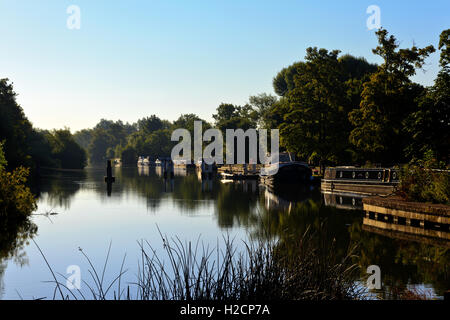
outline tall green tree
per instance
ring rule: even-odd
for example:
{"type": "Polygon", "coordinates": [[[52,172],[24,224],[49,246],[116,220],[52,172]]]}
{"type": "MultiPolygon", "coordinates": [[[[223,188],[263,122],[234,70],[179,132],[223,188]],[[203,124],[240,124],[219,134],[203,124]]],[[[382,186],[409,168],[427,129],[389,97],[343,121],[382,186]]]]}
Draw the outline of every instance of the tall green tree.
{"type": "Polygon", "coordinates": [[[87,158],[85,150],[75,142],[74,138],[69,129],[62,129],[60,130],[55,130],[51,131],[48,135],[48,140],[50,144],[52,156],[58,163],[59,167],[69,169],[82,169],[86,166],[87,158]]]}
{"type": "Polygon", "coordinates": [[[413,47],[405,49],[399,49],[398,41],[383,28],[376,32],[379,44],[372,52],[380,56],[384,61],[375,73],[370,76],[370,80],[364,83],[360,106],[352,111],[349,115],[349,119],[354,127],[350,135],[350,142],[364,153],[370,160],[387,164],[404,161],[404,150],[408,135],[403,125],[404,120],[416,109],[415,99],[422,94],[423,89],[420,85],[413,83],[410,79],[416,72],[416,68],[422,68],[426,58],[434,51],[433,45],[422,48],[413,47]]]}
{"type": "Polygon", "coordinates": [[[417,99],[418,103],[418,109],[409,116],[405,122],[405,127],[411,138],[410,143],[406,149],[407,154],[414,158],[421,158],[426,153],[431,151],[439,161],[443,161],[447,164],[450,160],[450,28],[442,32],[440,36],[439,47],[441,51],[440,58],[440,70],[433,86],[426,89],[424,94],[417,99]]]}
{"type": "Polygon", "coordinates": [[[350,146],[347,138],[351,128],[348,118],[348,112],[354,108],[354,104],[359,102],[359,95],[364,77],[376,68],[363,59],[347,55],[339,57],[339,50],[329,51],[325,49],[308,48],[304,62],[298,62],[282,70],[274,79],[274,89],[281,97],[269,115],[267,121],[272,124],[279,124],[282,147],[297,154],[303,159],[320,164],[346,162],[351,158],[350,146]]]}
{"type": "Polygon", "coordinates": [[[30,166],[32,165],[31,157],[29,154],[29,148],[27,142],[27,137],[32,133],[32,125],[24,114],[23,110],[16,100],[17,95],[14,91],[13,84],[9,82],[9,79],[0,79],[0,141],[4,141],[4,150],[8,163],[8,168],[15,168],[21,165],[30,166]]]}
{"type": "Polygon", "coordinates": [[[213,114],[213,118],[215,121],[215,126],[224,132],[227,129],[241,129],[246,130],[250,128],[256,128],[257,125],[258,113],[257,111],[253,109],[251,105],[247,104],[243,106],[226,103],[221,103],[216,110],[216,114],[213,114]]]}
{"type": "Polygon", "coordinates": [[[262,93],[257,95],[249,97],[249,103],[253,108],[253,109],[257,111],[257,121],[258,127],[267,129],[271,129],[270,124],[271,126],[271,119],[270,114],[273,109],[278,101],[277,97],[266,93],[262,93]]]}
{"type": "Polygon", "coordinates": [[[106,160],[106,152],[110,146],[114,145],[114,137],[105,129],[100,128],[93,131],[93,136],[90,144],[88,148],[89,159],[91,164],[103,164],[106,160]]]}

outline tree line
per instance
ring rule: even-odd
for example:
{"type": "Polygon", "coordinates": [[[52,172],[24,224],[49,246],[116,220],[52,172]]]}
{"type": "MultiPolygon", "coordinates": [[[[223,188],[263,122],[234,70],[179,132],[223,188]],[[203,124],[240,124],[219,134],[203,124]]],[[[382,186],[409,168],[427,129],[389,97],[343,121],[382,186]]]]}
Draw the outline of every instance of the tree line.
{"type": "Polygon", "coordinates": [[[39,167],[47,166],[48,167],[80,169],[86,165],[87,161],[87,156],[85,151],[75,140],[69,129],[42,130],[34,127],[25,115],[21,106],[17,103],[16,98],[17,94],[13,91],[13,84],[7,79],[0,79],[0,142],[1,142],[7,169],[13,169],[21,166],[30,168],[34,171],[39,167]]]}
{"type": "Polygon", "coordinates": [[[268,126],[280,128],[281,145],[311,162],[336,165],[340,164],[372,162],[388,165],[407,162],[413,159],[422,157],[424,153],[431,151],[435,157],[447,163],[449,159],[450,129],[450,79],[449,66],[450,56],[449,41],[450,29],[443,31],[440,36],[440,70],[433,86],[427,88],[411,80],[412,76],[425,65],[426,58],[436,49],[432,46],[399,49],[398,41],[383,28],[376,32],[379,44],[372,52],[381,57],[383,62],[379,65],[369,64],[364,58],[356,58],[349,55],[339,56],[340,51],[312,48],[307,49],[305,61],[295,63],[279,72],[273,81],[274,89],[280,98],[270,109],[267,116],[268,126]]]}
{"type": "Polygon", "coordinates": [[[305,59],[282,69],[273,79],[273,86],[276,96],[264,93],[250,97],[244,105],[221,103],[212,116],[214,122],[210,123],[193,114],[184,114],[174,121],[163,120],[156,115],[146,116],[133,124],[103,119],[93,128],[80,130],[72,135],[68,128],[50,131],[33,128],[16,101],[12,85],[7,79],[0,80],[0,136],[9,167],[13,168],[19,165],[34,167],[39,165],[66,168],[82,168],[87,164],[103,164],[106,159],[121,158],[125,165],[135,165],[139,155],[154,157],[169,156],[175,143],[170,140],[173,129],[186,128],[193,134],[194,121],[203,120],[203,130],[213,127],[221,129],[278,128],[280,132],[280,145],[283,150],[294,153],[301,159],[315,165],[363,164],[367,162],[388,165],[407,162],[430,154],[443,163],[449,163],[450,125],[450,29],[442,31],[439,41],[440,59],[440,69],[433,86],[425,87],[411,80],[418,70],[423,68],[429,55],[436,50],[433,46],[405,48],[401,49],[396,38],[384,29],[376,31],[378,46],[371,51],[383,60],[380,65],[369,63],[366,59],[348,54],[340,55],[340,51],[321,48],[307,48],[305,59]]]}

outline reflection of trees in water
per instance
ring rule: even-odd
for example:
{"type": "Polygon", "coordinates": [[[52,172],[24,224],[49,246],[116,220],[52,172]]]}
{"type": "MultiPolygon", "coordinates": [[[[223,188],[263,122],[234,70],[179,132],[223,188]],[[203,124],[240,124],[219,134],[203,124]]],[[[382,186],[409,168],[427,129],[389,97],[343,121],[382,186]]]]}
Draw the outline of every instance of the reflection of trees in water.
{"type": "Polygon", "coordinates": [[[450,286],[450,249],[423,243],[390,238],[362,230],[362,220],[363,212],[359,210],[344,210],[333,207],[325,206],[318,195],[316,200],[313,194],[311,199],[294,203],[290,211],[285,210],[281,207],[268,210],[262,207],[259,217],[250,228],[252,236],[260,239],[273,238],[278,239],[288,246],[304,234],[308,226],[317,232],[321,232],[320,239],[325,242],[335,241],[336,254],[341,257],[345,256],[348,249],[358,245],[355,254],[360,257],[354,261],[361,266],[360,278],[364,279],[367,275],[365,272],[368,266],[374,264],[380,266],[384,288],[388,289],[392,287],[403,288],[408,284],[431,284],[438,295],[442,295],[450,286]],[[319,227],[325,222],[325,228],[319,227]]]}
{"type": "Polygon", "coordinates": [[[163,198],[171,198],[175,200],[174,205],[185,213],[195,213],[200,206],[204,205],[204,200],[210,200],[216,198],[218,190],[218,181],[213,181],[212,190],[206,192],[202,191],[202,186],[195,172],[187,172],[185,176],[175,175],[173,180],[169,179],[165,180],[154,172],[159,168],[149,168],[149,170],[136,170],[136,168],[123,168],[115,172],[117,184],[116,191],[121,194],[131,192],[133,192],[146,199],[148,209],[156,210],[159,207],[163,198]]]}
{"type": "Polygon", "coordinates": [[[3,291],[3,276],[7,265],[6,260],[12,259],[17,264],[21,266],[28,264],[28,260],[24,248],[28,243],[29,240],[34,237],[37,232],[37,226],[27,218],[23,219],[18,219],[14,217],[5,216],[0,219],[0,298],[3,291]]]}
{"type": "Polygon", "coordinates": [[[0,261],[13,258],[14,262],[22,266],[28,263],[25,253],[22,251],[24,246],[28,244],[28,241],[37,233],[37,227],[30,219],[18,220],[11,217],[5,217],[0,220],[0,261]]]}
{"type": "Polygon", "coordinates": [[[357,215],[354,211],[344,212],[333,207],[326,207],[320,200],[310,199],[298,202],[293,202],[290,211],[275,208],[270,210],[264,208],[261,213],[260,218],[252,229],[252,236],[262,239],[273,238],[278,239],[283,243],[289,245],[289,243],[297,243],[298,238],[302,236],[309,227],[311,231],[320,233],[320,237],[322,241],[335,242],[336,245],[337,255],[343,257],[347,252],[349,245],[349,237],[347,225],[357,219],[357,215]]]}
{"type": "MultiPolygon", "coordinates": [[[[320,231],[322,241],[331,241],[335,239],[337,255],[344,256],[351,245],[359,244],[357,255],[361,255],[358,262],[361,266],[361,279],[366,276],[365,271],[367,266],[373,264],[381,266],[383,285],[400,287],[412,283],[427,283],[432,284],[437,294],[442,295],[444,291],[450,287],[450,254],[448,249],[422,243],[390,238],[361,230],[363,211],[340,209],[323,205],[320,193],[294,186],[283,189],[263,189],[255,188],[245,181],[223,184],[216,180],[212,181],[212,188],[202,192],[202,184],[196,174],[187,173],[185,177],[175,175],[173,189],[166,190],[164,179],[156,175],[154,168],[140,172],[135,168],[117,168],[113,171],[117,181],[114,185],[112,197],[126,197],[132,193],[145,200],[148,208],[156,211],[164,199],[174,199],[174,205],[185,214],[196,214],[202,206],[211,206],[210,200],[215,201],[215,213],[219,227],[226,228],[239,226],[248,229],[252,236],[262,239],[276,238],[288,245],[305,233],[307,227],[320,231]],[[319,228],[325,222],[326,228],[319,228]]],[[[51,207],[61,205],[68,208],[73,197],[80,189],[89,189],[106,201],[106,186],[103,179],[106,171],[89,169],[85,171],[53,172],[43,178],[40,187],[40,193],[45,196],[51,207]]],[[[21,263],[26,263],[26,259],[20,252],[27,238],[33,236],[36,231],[31,222],[15,223],[2,221],[0,225],[0,260],[14,256],[21,263]]]]}
{"type": "Polygon", "coordinates": [[[35,182],[35,186],[33,188],[33,192],[40,198],[44,199],[48,206],[53,207],[61,207],[68,210],[70,207],[71,200],[80,189],[81,187],[81,182],[86,180],[86,172],[82,170],[71,170],[59,171],[55,170],[49,171],[43,171],[42,176],[39,180],[35,182]]]}
{"type": "Polygon", "coordinates": [[[417,284],[424,283],[431,284],[438,295],[442,295],[450,286],[450,249],[423,243],[398,239],[394,239],[362,230],[361,222],[354,222],[350,228],[351,241],[355,243],[360,243],[360,263],[363,273],[367,266],[374,264],[380,266],[384,285],[388,287],[401,288],[405,288],[409,284],[417,284]]]}
{"type": "Polygon", "coordinates": [[[3,279],[4,273],[6,269],[6,264],[1,262],[0,263],[0,299],[1,299],[4,293],[4,284],[3,279]]]}
{"type": "Polygon", "coordinates": [[[253,190],[247,186],[245,181],[241,181],[240,183],[232,183],[220,184],[219,190],[217,195],[216,212],[219,226],[226,228],[235,226],[248,227],[256,222],[258,218],[258,212],[257,208],[258,202],[258,189],[254,192],[250,191],[253,190]],[[244,193],[244,189],[249,191],[244,193]]]}
{"type": "Polygon", "coordinates": [[[150,168],[149,175],[141,173],[143,172],[138,172],[137,168],[120,168],[113,173],[116,177],[116,182],[113,186],[113,193],[115,192],[121,196],[128,193],[134,193],[146,200],[147,208],[152,210],[156,210],[160,207],[161,200],[165,193],[164,188],[163,180],[157,177],[152,170],[155,168],[150,168]]]}

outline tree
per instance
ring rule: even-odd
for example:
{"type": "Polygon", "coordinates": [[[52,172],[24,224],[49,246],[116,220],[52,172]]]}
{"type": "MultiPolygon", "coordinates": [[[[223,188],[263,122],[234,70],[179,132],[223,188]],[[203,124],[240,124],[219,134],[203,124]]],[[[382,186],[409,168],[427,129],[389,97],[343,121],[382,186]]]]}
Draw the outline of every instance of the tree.
{"type": "Polygon", "coordinates": [[[59,167],[59,163],[54,157],[52,153],[52,148],[50,144],[49,138],[51,134],[49,131],[45,130],[33,129],[29,136],[27,138],[27,143],[30,149],[30,154],[36,166],[44,167],[59,167]]]}
{"type": "Polygon", "coordinates": [[[6,167],[7,165],[7,161],[4,154],[3,147],[3,142],[0,142],[0,170],[6,167]]]}
{"type": "Polygon", "coordinates": [[[377,67],[363,59],[347,55],[339,57],[339,50],[329,51],[325,49],[308,48],[304,62],[298,62],[282,70],[274,79],[274,89],[281,97],[280,101],[275,102],[265,120],[270,126],[279,126],[281,138],[281,146],[287,150],[295,153],[304,159],[321,164],[328,162],[336,163],[349,161],[351,157],[350,147],[347,138],[351,128],[348,118],[348,112],[353,109],[355,103],[359,103],[359,95],[364,78],[377,67]]]}
{"type": "Polygon", "coordinates": [[[215,122],[216,127],[223,131],[227,129],[241,129],[246,130],[250,128],[256,128],[256,126],[258,115],[257,111],[247,104],[243,106],[235,105],[227,103],[221,103],[217,109],[217,113],[212,115],[215,122]]]}
{"type": "Polygon", "coordinates": [[[48,140],[50,144],[52,156],[57,162],[61,168],[70,169],[82,169],[85,167],[87,160],[86,153],[84,149],[76,143],[69,129],[63,129],[59,130],[54,130],[48,134],[48,140]]]}
{"type": "Polygon", "coordinates": [[[439,49],[441,50],[440,61],[440,70],[433,86],[426,89],[424,94],[417,99],[418,103],[418,109],[409,116],[405,122],[405,127],[411,138],[410,143],[406,149],[407,154],[414,158],[421,158],[426,153],[430,151],[436,156],[437,160],[448,163],[450,160],[450,63],[450,28],[442,32],[440,36],[439,49]]]}
{"type": "Polygon", "coordinates": [[[127,166],[136,166],[138,157],[136,150],[132,147],[131,146],[127,146],[122,152],[120,158],[121,156],[122,165],[127,166]]]}
{"type": "Polygon", "coordinates": [[[30,190],[26,185],[27,177],[29,173],[29,170],[22,167],[19,167],[12,172],[8,172],[3,168],[0,169],[0,221],[9,220],[7,218],[19,220],[27,218],[36,208],[36,202],[33,195],[30,190]]]}
{"type": "Polygon", "coordinates": [[[99,128],[99,129],[94,130],[92,140],[88,148],[89,158],[90,162],[94,164],[104,163],[106,160],[106,154],[107,150],[110,146],[114,144],[114,137],[110,134],[104,129],[99,128]]]}
{"type": "Polygon", "coordinates": [[[294,78],[302,68],[305,62],[296,62],[290,66],[281,70],[273,79],[273,85],[275,93],[282,97],[284,97],[287,93],[295,88],[294,78]]]}
{"type": "Polygon", "coordinates": [[[259,127],[262,128],[270,129],[270,113],[273,109],[278,100],[279,99],[275,96],[264,93],[262,93],[255,96],[249,96],[249,103],[257,112],[257,118],[258,118],[257,122],[259,127]]]}
{"type": "Polygon", "coordinates": [[[77,143],[86,150],[87,150],[92,140],[93,130],[95,129],[83,129],[79,131],[78,131],[74,134],[74,138],[77,143]]]}
{"type": "Polygon", "coordinates": [[[376,32],[379,44],[372,52],[382,57],[384,62],[365,84],[361,97],[360,107],[350,112],[349,119],[354,126],[350,136],[351,143],[366,154],[373,161],[385,163],[393,163],[405,160],[403,152],[407,138],[406,131],[403,126],[403,122],[410,113],[416,108],[415,99],[424,91],[420,85],[413,83],[409,78],[415,74],[417,68],[422,68],[425,60],[434,50],[433,45],[422,48],[413,47],[409,49],[398,49],[399,46],[394,36],[388,36],[388,32],[383,28],[376,32]]]}
{"type": "Polygon", "coordinates": [[[146,117],[139,120],[138,120],[137,124],[138,130],[148,134],[153,132],[164,128],[164,123],[160,118],[155,115],[151,115],[150,117],[146,117]]]}
{"type": "Polygon", "coordinates": [[[8,163],[8,168],[15,168],[21,165],[29,166],[33,165],[29,153],[29,149],[27,143],[27,136],[29,136],[32,130],[32,126],[26,117],[22,109],[16,101],[16,94],[13,89],[13,84],[7,79],[0,79],[0,141],[4,141],[4,150],[8,163]]]}

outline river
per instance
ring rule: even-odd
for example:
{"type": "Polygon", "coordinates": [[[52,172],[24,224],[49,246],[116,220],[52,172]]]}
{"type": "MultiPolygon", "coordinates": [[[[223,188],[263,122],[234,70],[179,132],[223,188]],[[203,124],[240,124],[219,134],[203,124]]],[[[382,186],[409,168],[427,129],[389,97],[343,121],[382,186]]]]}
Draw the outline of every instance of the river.
{"type": "Polygon", "coordinates": [[[41,249],[55,273],[67,275],[68,266],[79,266],[84,281],[92,283],[88,263],[80,251],[88,255],[95,267],[101,270],[104,265],[109,245],[111,250],[105,274],[105,282],[112,281],[119,273],[125,256],[124,268],[128,270],[122,280],[125,284],[135,281],[140,257],[139,241],[147,240],[157,252],[164,248],[158,229],[170,238],[177,237],[182,241],[199,241],[213,246],[222,241],[224,237],[232,237],[239,248],[243,241],[265,237],[283,238],[302,235],[308,226],[326,222],[327,236],[336,239],[337,250],[344,252],[350,245],[358,244],[359,262],[362,272],[370,265],[379,265],[382,275],[383,289],[395,286],[407,286],[436,297],[441,297],[449,285],[449,248],[418,241],[410,241],[366,231],[362,225],[361,199],[345,198],[329,203],[317,187],[288,187],[283,190],[271,190],[255,181],[222,183],[219,179],[202,183],[195,171],[177,170],[173,181],[166,181],[159,175],[156,168],[118,168],[112,169],[116,180],[109,192],[104,181],[105,168],[89,168],[78,171],[60,171],[44,170],[40,180],[32,190],[38,195],[38,208],[27,224],[3,228],[0,238],[0,299],[53,299],[55,285],[46,281],[52,281],[52,275],[36,245],[41,249]]]}

